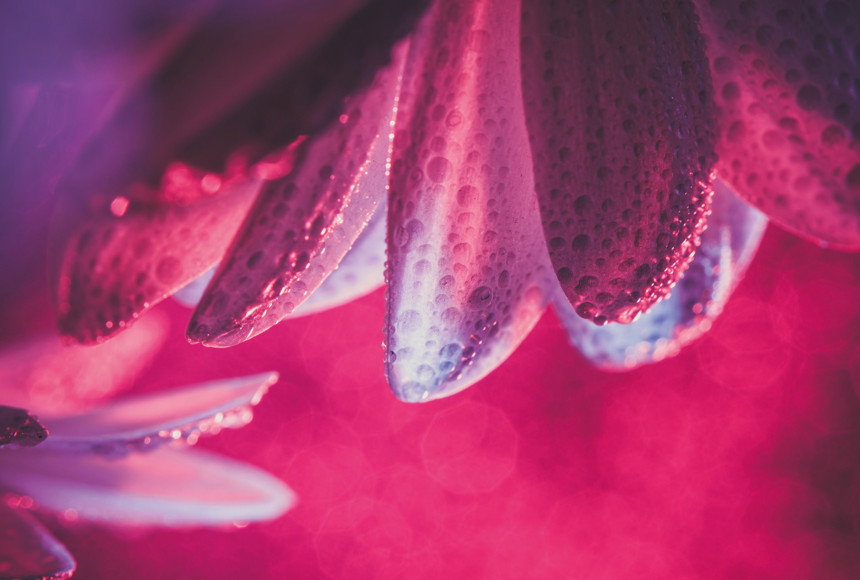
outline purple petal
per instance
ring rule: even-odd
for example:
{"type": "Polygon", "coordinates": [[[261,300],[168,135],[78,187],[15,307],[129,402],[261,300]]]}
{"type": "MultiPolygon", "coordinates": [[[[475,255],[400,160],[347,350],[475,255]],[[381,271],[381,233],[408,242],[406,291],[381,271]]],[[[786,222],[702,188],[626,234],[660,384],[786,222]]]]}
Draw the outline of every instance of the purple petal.
{"type": "Polygon", "coordinates": [[[719,174],[744,198],[782,226],[816,241],[843,249],[860,250],[860,44],[860,3],[855,1],[793,0],[762,0],[752,3],[698,1],[708,42],[721,135],[717,146],[719,174]]]}
{"type": "Polygon", "coordinates": [[[11,445],[31,447],[41,443],[48,437],[48,431],[34,415],[29,414],[26,410],[17,408],[0,405],[0,446],[11,445]]]}
{"type": "Polygon", "coordinates": [[[313,292],[338,265],[367,223],[386,192],[389,136],[402,68],[404,50],[397,49],[391,66],[381,71],[371,87],[349,100],[343,115],[321,133],[311,137],[299,147],[294,170],[284,178],[266,183],[203,297],[189,324],[188,336],[192,340],[215,346],[230,346],[248,339],[266,330],[287,316],[313,292]]]}
{"type": "Polygon", "coordinates": [[[714,127],[709,69],[694,7],[689,1],[608,3],[598,0],[584,2],[537,0],[524,3],[522,19],[522,81],[526,115],[534,157],[536,185],[545,233],[555,271],[567,297],[579,315],[600,324],[610,321],[628,322],[665,296],[691,260],[709,203],[711,167],[713,163],[714,127]]]}
{"type": "Polygon", "coordinates": [[[132,451],[140,451],[180,439],[194,442],[202,434],[215,434],[223,428],[245,426],[252,418],[251,407],[259,402],[271,384],[277,381],[278,373],[266,373],[258,375],[215,381],[185,388],[132,397],[110,403],[86,413],[63,417],[45,419],[51,430],[51,437],[48,441],[47,448],[59,450],[90,451],[105,455],[122,456],[132,451]]]}
{"type": "Polygon", "coordinates": [[[414,34],[397,119],[389,205],[386,336],[386,374],[396,396],[405,401],[422,401],[445,396],[466,388],[499,366],[515,349],[536,323],[549,299],[546,290],[553,281],[533,190],[533,174],[518,79],[519,65],[518,35],[519,13],[514,3],[480,0],[461,3],[449,1],[437,2],[414,34]]]}
{"type": "Polygon", "coordinates": [[[714,319],[720,314],[734,289],[742,278],[757,249],[767,225],[767,219],[761,212],[743,202],[722,182],[716,180],[711,214],[708,219],[708,227],[702,236],[702,242],[691,265],[669,296],[631,323],[626,325],[614,324],[597,327],[580,318],[564,297],[555,300],[556,312],[568,332],[571,343],[587,358],[596,365],[616,370],[627,369],[677,354],[682,347],[696,339],[709,329],[714,319]]]}
{"type": "Polygon", "coordinates": [[[0,400],[10,405],[33,409],[50,409],[54,412],[68,413],[90,406],[94,402],[125,390],[150,363],[164,343],[168,325],[164,316],[154,313],[114,340],[98,345],[86,347],[75,345],[63,346],[56,335],[42,336],[0,351],[0,400]]]}
{"type": "Polygon", "coordinates": [[[26,512],[9,507],[0,500],[0,578],[26,580],[57,580],[71,577],[76,568],[75,560],[65,547],[55,538],[34,518],[26,512]]]}
{"type": "MultiPolygon", "coordinates": [[[[115,198],[97,215],[89,219],[68,238],[59,266],[58,283],[56,287],[60,329],[63,334],[84,343],[98,342],[126,327],[142,313],[194,279],[218,262],[257,192],[259,181],[239,179],[222,187],[225,193],[202,198],[191,204],[138,201],[120,196],[115,198]]],[[[193,186],[205,189],[220,182],[218,177],[191,174],[193,186]]]]}
{"type": "Polygon", "coordinates": [[[213,525],[274,519],[295,505],[295,495],[284,483],[262,470],[195,449],[179,447],[162,447],[150,453],[130,455],[120,460],[89,454],[73,454],[51,449],[12,450],[0,455],[0,484],[33,499],[38,507],[65,514],[73,513],[79,518],[122,524],[182,526],[213,525]]]}

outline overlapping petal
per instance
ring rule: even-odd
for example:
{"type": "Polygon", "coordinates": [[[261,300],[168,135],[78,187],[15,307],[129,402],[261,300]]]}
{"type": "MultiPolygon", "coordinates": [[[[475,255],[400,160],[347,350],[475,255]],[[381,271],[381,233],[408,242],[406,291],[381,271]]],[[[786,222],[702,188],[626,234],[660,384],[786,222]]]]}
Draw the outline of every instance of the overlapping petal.
{"type": "Polygon", "coordinates": [[[721,181],[717,179],[707,229],[702,236],[702,242],[688,270],[672,290],[669,296],[628,325],[609,325],[598,327],[588,323],[577,315],[567,300],[562,297],[555,299],[556,311],[569,336],[571,343],[594,364],[612,370],[621,370],[656,361],[677,354],[682,347],[694,340],[709,329],[713,321],[722,311],[732,292],[742,278],[757,249],[766,228],[767,220],[763,214],[740,199],[721,181]]]}
{"type": "Polygon", "coordinates": [[[764,0],[753,3],[698,1],[715,85],[715,97],[719,110],[718,172],[739,194],[782,226],[817,241],[842,249],[860,250],[860,43],[860,3],[849,1],[800,0],[764,0]]]}
{"type": "Polygon", "coordinates": [[[709,185],[715,139],[710,76],[694,5],[685,1],[610,3],[595,0],[590,2],[524,1],[522,25],[522,84],[543,224],[553,264],[564,291],[580,316],[600,324],[610,321],[629,322],[665,295],[691,260],[709,202],[709,185]]]}
{"type": "Polygon", "coordinates": [[[399,88],[405,51],[401,48],[395,52],[392,64],[381,71],[372,85],[350,99],[343,114],[320,133],[312,136],[299,146],[293,170],[285,177],[265,184],[190,321],[188,335],[190,339],[217,346],[231,346],[259,334],[289,315],[340,263],[387,193],[387,169],[393,113],[399,88]]]}
{"type": "Polygon", "coordinates": [[[127,398],[106,404],[89,412],[45,419],[51,425],[51,437],[45,442],[44,449],[72,451],[91,451],[102,455],[123,456],[133,451],[144,451],[175,440],[194,441],[202,434],[215,434],[223,428],[240,427],[248,423],[252,416],[251,407],[257,404],[270,386],[277,381],[278,373],[266,373],[258,375],[220,380],[184,388],[127,398]]]}
{"type": "Polygon", "coordinates": [[[462,390],[496,368],[520,343],[539,318],[547,302],[551,272],[533,191],[533,172],[520,91],[512,81],[519,73],[519,46],[510,39],[518,37],[519,15],[516,3],[478,0],[469,2],[437,1],[413,34],[398,113],[393,155],[389,209],[386,335],[386,373],[394,393],[405,401],[423,401],[462,390]]]}
{"type": "Polygon", "coordinates": [[[46,530],[34,517],[22,510],[13,509],[0,500],[0,578],[26,580],[57,580],[71,577],[76,568],[76,562],[67,549],[46,530]]]}

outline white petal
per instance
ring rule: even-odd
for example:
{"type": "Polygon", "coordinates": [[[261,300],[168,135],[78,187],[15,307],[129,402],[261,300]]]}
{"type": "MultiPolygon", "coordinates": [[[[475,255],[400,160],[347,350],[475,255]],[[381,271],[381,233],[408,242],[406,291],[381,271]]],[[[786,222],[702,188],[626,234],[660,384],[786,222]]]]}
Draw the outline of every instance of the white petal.
{"type": "Polygon", "coordinates": [[[30,515],[24,511],[10,508],[0,500],[0,578],[7,579],[12,578],[37,579],[42,580],[68,578],[75,572],[76,564],[69,551],[30,515]]]}
{"type": "Polygon", "coordinates": [[[295,504],[296,497],[284,483],[262,470],[195,449],[167,445],[151,453],[130,455],[120,460],[88,454],[71,454],[47,449],[11,450],[0,455],[0,484],[33,499],[40,508],[67,514],[72,513],[83,519],[125,524],[182,526],[209,525],[266,520],[278,517],[295,504]]]}
{"type": "Polygon", "coordinates": [[[252,416],[250,407],[258,403],[267,390],[278,378],[277,373],[272,372],[252,376],[216,381],[184,388],[133,397],[111,403],[84,414],[45,420],[51,435],[44,444],[47,449],[88,451],[117,456],[179,439],[195,441],[200,434],[213,433],[224,427],[238,427],[247,424],[252,416]]]}

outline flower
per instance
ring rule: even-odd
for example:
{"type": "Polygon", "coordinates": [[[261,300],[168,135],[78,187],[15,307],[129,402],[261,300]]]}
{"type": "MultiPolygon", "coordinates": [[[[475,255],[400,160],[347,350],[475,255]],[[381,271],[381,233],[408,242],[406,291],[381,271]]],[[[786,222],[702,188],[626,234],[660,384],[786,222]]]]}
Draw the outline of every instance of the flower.
{"type": "Polygon", "coordinates": [[[757,5],[671,2],[661,4],[438,1],[428,7],[380,0],[355,9],[291,12],[264,4],[245,9],[220,7],[209,14],[190,10],[164,18],[157,38],[144,70],[63,177],[61,191],[72,207],[83,199],[89,216],[80,221],[70,209],[56,276],[61,329],[84,343],[111,335],[216,263],[221,264],[190,321],[189,338],[214,346],[230,346],[254,336],[286,317],[334,271],[388,191],[386,373],[397,397],[419,402],[457,392],[485,376],[513,352],[553,300],[576,342],[595,361],[627,366],[672,352],[708,325],[727,290],[736,284],[761,232],[759,215],[729,201],[712,203],[715,174],[777,224],[842,250],[860,248],[857,59],[852,41],[860,15],[847,3],[774,0],[757,5]],[[646,330],[612,330],[622,341],[613,354],[599,330],[579,324],[567,311],[598,323],[630,323],[664,298],[689,268],[694,275],[665,306],[672,314],[668,323],[638,322],[646,330]],[[263,41],[281,24],[291,31],[305,18],[317,30],[282,46],[263,41]],[[204,64],[194,64],[194,55],[226,43],[230,48],[222,70],[218,51],[204,64]],[[210,30],[229,15],[243,22],[215,40],[210,30]],[[727,226],[701,241],[709,211],[727,226]]]}
{"type": "MultiPolygon", "coordinates": [[[[72,575],[76,563],[65,547],[25,510],[35,507],[55,512],[67,521],[88,520],[131,526],[216,526],[276,519],[296,502],[293,493],[279,480],[260,469],[199,450],[188,449],[202,435],[217,434],[221,429],[241,427],[251,421],[251,409],[277,379],[276,372],[217,381],[110,402],[85,411],[69,412],[61,402],[43,410],[43,422],[23,409],[0,405],[0,488],[4,493],[0,508],[3,541],[0,551],[0,578],[64,578],[72,575]]],[[[5,399],[25,400],[30,396],[46,396],[39,371],[74,374],[75,357],[67,357],[54,337],[46,337],[2,355],[0,368],[26,379],[15,385],[4,382],[0,391],[5,399]],[[48,367],[24,369],[14,368],[22,355],[48,367]]],[[[145,325],[122,342],[129,347],[145,347],[153,330],[145,325]]],[[[70,396],[87,398],[88,393],[71,389],[89,380],[83,377],[66,383],[70,396]]],[[[109,353],[99,346],[82,355],[95,362],[109,353]]]]}

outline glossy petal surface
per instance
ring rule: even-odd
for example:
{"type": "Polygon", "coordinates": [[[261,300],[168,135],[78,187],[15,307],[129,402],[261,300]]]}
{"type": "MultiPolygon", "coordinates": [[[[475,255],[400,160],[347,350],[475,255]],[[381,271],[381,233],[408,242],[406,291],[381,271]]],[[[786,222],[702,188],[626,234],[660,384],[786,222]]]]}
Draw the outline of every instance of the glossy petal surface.
{"type": "Polygon", "coordinates": [[[273,519],[295,504],[295,497],[289,488],[276,478],[254,467],[225,459],[198,449],[191,450],[180,446],[159,448],[151,453],[129,455],[121,460],[90,454],[74,454],[50,449],[6,450],[0,454],[0,485],[33,498],[39,507],[61,513],[72,513],[83,519],[126,524],[187,526],[192,525],[215,525],[273,519]]]}
{"type": "MultiPolygon", "coordinates": [[[[190,204],[157,200],[139,201],[122,196],[115,197],[93,217],[75,230],[65,243],[57,277],[57,298],[60,328],[63,334],[83,343],[96,342],[121,330],[146,310],[200,275],[219,261],[259,189],[259,181],[240,179],[221,186],[218,176],[196,175],[188,170],[176,169],[183,174],[180,190],[187,193],[192,188],[205,189],[211,184],[224,192],[210,197],[202,193],[190,204]]],[[[171,184],[167,182],[160,192],[165,194],[171,191],[171,184]]]]}
{"type": "MultiPolygon", "coordinates": [[[[344,257],[334,272],[301,304],[291,314],[290,319],[343,305],[369,293],[384,285],[385,242],[387,219],[387,203],[381,203],[371,220],[356,240],[354,245],[344,257]]],[[[184,305],[193,308],[199,303],[207,286],[215,274],[214,268],[176,293],[173,298],[184,305]]]]}
{"type": "Polygon", "coordinates": [[[0,578],[7,579],[38,580],[70,578],[76,569],[75,560],[64,546],[57,540],[37,521],[28,513],[8,507],[4,502],[0,501],[0,578]]]}
{"type": "Polygon", "coordinates": [[[35,416],[29,414],[26,410],[17,408],[0,405],[0,446],[11,444],[30,447],[41,443],[46,439],[48,432],[35,416]]]}
{"type": "Polygon", "coordinates": [[[101,455],[122,456],[134,451],[146,450],[178,439],[194,441],[202,434],[215,434],[223,428],[245,426],[252,417],[251,407],[259,402],[271,384],[277,381],[277,373],[265,373],[259,375],[216,381],[182,389],[176,389],[134,397],[110,403],[86,413],[48,419],[52,434],[47,446],[51,449],[75,451],[92,451],[101,455]]]}
{"type": "Polygon", "coordinates": [[[335,269],[370,219],[386,192],[391,125],[402,71],[404,50],[399,48],[391,66],[382,70],[370,88],[348,100],[343,114],[321,133],[313,136],[299,146],[293,171],[284,178],[266,183],[203,297],[189,324],[188,336],[192,340],[215,346],[231,346],[259,334],[289,315],[335,269]]]}
{"type": "Polygon", "coordinates": [[[712,322],[722,311],[732,292],[743,276],[758,247],[767,225],[767,219],[763,214],[740,199],[722,182],[717,179],[708,227],[702,236],[702,243],[688,269],[672,290],[669,296],[628,325],[613,324],[597,327],[580,318],[564,297],[555,300],[556,312],[568,332],[571,343],[594,364],[609,369],[627,369],[677,354],[681,348],[709,330],[712,322]]]}
{"type": "Polygon", "coordinates": [[[860,3],[852,1],[794,0],[764,0],[754,3],[698,1],[708,45],[719,115],[718,173],[745,198],[782,226],[814,240],[845,249],[860,250],[860,64],[860,3]]]}
{"type": "Polygon", "coordinates": [[[395,134],[389,213],[386,334],[386,373],[395,395],[406,401],[421,401],[452,394],[477,381],[504,361],[536,323],[548,300],[545,290],[552,276],[533,192],[533,175],[519,87],[513,81],[519,74],[518,30],[519,16],[516,3],[488,1],[437,2],[413,36],[395,134]]]}
{"type": "Polygon", "coordinates": [[[691,259],[707,208],[714,141],[709,70],[694,8],[690,2],[581,2],[524,1],[522,20],[522,85],[544,229],[555,271],[567,297],[580,315],[600,324],[610,321],[628,322],[660,299],[670,289],[691,259]]]}

